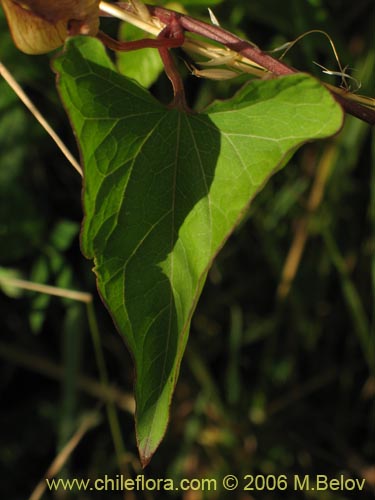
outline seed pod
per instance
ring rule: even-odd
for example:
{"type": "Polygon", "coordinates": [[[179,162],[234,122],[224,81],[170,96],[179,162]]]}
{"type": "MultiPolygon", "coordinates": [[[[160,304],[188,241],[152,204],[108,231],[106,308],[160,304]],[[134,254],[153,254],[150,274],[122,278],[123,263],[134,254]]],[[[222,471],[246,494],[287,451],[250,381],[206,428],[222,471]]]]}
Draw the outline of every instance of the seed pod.
{"type": "Polygon", "coordinates": [[[46,0],[0,0],[2,6],[5,12],[10,29],[15,45],[22,51],[29,54],[39,54],[49,52],[63,45],[67,37],[78,34],[96,35],[99,25],[99,0],[60,0],[56,1],[46,0]]]}

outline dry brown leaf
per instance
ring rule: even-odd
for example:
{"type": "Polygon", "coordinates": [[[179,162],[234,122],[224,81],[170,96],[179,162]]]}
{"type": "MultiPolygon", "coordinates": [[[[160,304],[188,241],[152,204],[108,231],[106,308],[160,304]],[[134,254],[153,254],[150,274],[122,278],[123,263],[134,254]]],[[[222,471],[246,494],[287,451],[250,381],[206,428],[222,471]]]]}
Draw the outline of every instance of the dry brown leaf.
{"type": "Polygon", "coordinates": [[[62,0],[58,1],[44,0],[24,0],[20,1],[8,0],[0,0],[6,15],[10,29],[15,45],[22,51],[29,54],[39,54],[51,51],[61,46],[68,36],[79,34],[95,35],[99,27],[99,0],[62,0]]]}

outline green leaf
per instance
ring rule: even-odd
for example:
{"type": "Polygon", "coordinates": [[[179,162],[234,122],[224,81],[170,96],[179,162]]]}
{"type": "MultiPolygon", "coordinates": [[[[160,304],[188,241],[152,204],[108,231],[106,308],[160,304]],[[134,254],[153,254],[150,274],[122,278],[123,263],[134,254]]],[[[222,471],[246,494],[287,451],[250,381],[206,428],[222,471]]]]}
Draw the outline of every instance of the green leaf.
{"type": "Polygon", "coordinates": [[[17,269],[0,267],[0,284],[0,290],[9,297],[14,298],[20,298],[23,294],[23,290],[19,287],[14,286],[13,284],[3,283],[1,279],[2,278],[14,280],[12,279],[22,279],[22,273],[17,269]]]}
{"type": "Polygon", "coordinates": [[[337,132],[342,122],[342,111],[331,96],[317,81],[303,74],[273,80],[253,82],[246,86],[230,101],[216,102],[201,114],[188,114],[165,108],[136,83],[116,73],[101,44],[93,39],[80,38],[69,41],[65,53],[54,63],[59,75],[59,89],[80,144],[85,174],[83,203],[85,215],[82,231],[82,250],[87,257],[94,260],[98,289],[116,324],[131,350],[136,368],[136,422],[138,443],[142,463],[147,464],[163,437],[167,426],[170,405],[189,331],[190,321],[212,261],[248,208],[250,201],[274,171],[280,168],[304,141],[325,137],[337,132]]]}
{"type": "Polygon", "coordinates": [[[61,252],[67,250],[76,236],[79,230],[79,227],[77,223],[69,220],[59,220],[50,235],[50,241],[53,248],[61,252]]]}

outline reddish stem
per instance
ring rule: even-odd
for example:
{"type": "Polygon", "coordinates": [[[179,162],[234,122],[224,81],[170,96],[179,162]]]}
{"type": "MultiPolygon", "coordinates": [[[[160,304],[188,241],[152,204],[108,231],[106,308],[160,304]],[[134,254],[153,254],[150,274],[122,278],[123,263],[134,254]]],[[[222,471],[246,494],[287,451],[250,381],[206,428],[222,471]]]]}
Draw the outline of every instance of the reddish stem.
{"type": "Polygon", "coordinates": [[[164,48],[164,49],[180,47],[183,43],[184,39],[183,37],[179,39],[175,38],[165,38],[149,39],[149,38],[132,41],[121,42],[111,37],[105,33],[100,31],[96,36],[109,48],[113,50],[120,51],[131,51],[146,48],[158,48],[156,49],[164,48]]]}
{"type": "MultiPolygon", "coordinates": [[[[218,26],[212,25],[182,14],[177,14],[180,25],[187,31],[198,34],[212,40],[218,42],[232,50],[250,59],[268,70],[278,76],[296,73],[297,70],[276,59],[265,53],[255,46],[218,26]]],[[[147,6],[152,14],[166,24],[170,22],[171,16],[175,16],[177,13],[161,7],[147,6]]]]}
{"type": "MultiPolygon", "coordinates": [[[[179,31],[187,31],[198,34],[212,40],[216,41],[260,65],[275,76],[279,76],[297,73],[298,70],[271,56],[244,40],[218,26],[212,25],[182,14],[175,12],[165,8],[147,5],[149,12],[168,26],[173,22],[175,27],[179,24],[179,31]]],[[[344,109],[348,113],[375,126],[375,110],[367,107],[359,103],[346,98],[331,91],[331,93],[336,100],[344,109]]],[[[117,4],[126,11],[133,12],[134,10],[131,4],[120,2],[117,4]]],[[[172,47],[172,45],[163,44],[160,48],[172,47]]],[[[167,40],[174,40],[173,36],[167,40]]],[[[178,71],[174,68],[172,73],[178,71]]]]}

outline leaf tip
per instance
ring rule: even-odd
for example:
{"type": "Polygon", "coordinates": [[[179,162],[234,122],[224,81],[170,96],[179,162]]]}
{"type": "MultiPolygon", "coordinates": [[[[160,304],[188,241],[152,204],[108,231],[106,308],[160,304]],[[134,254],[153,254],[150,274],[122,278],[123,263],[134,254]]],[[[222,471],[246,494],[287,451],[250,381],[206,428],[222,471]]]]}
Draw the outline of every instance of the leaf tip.
{"type": "Polygon", "coordinates": [[[141,465],[144,470],[150,462],[158,446],[159,445],[153,446],[150,445],[150,439],[146,439],[144,443],[138,443],[138,448],[141,465]]]}

